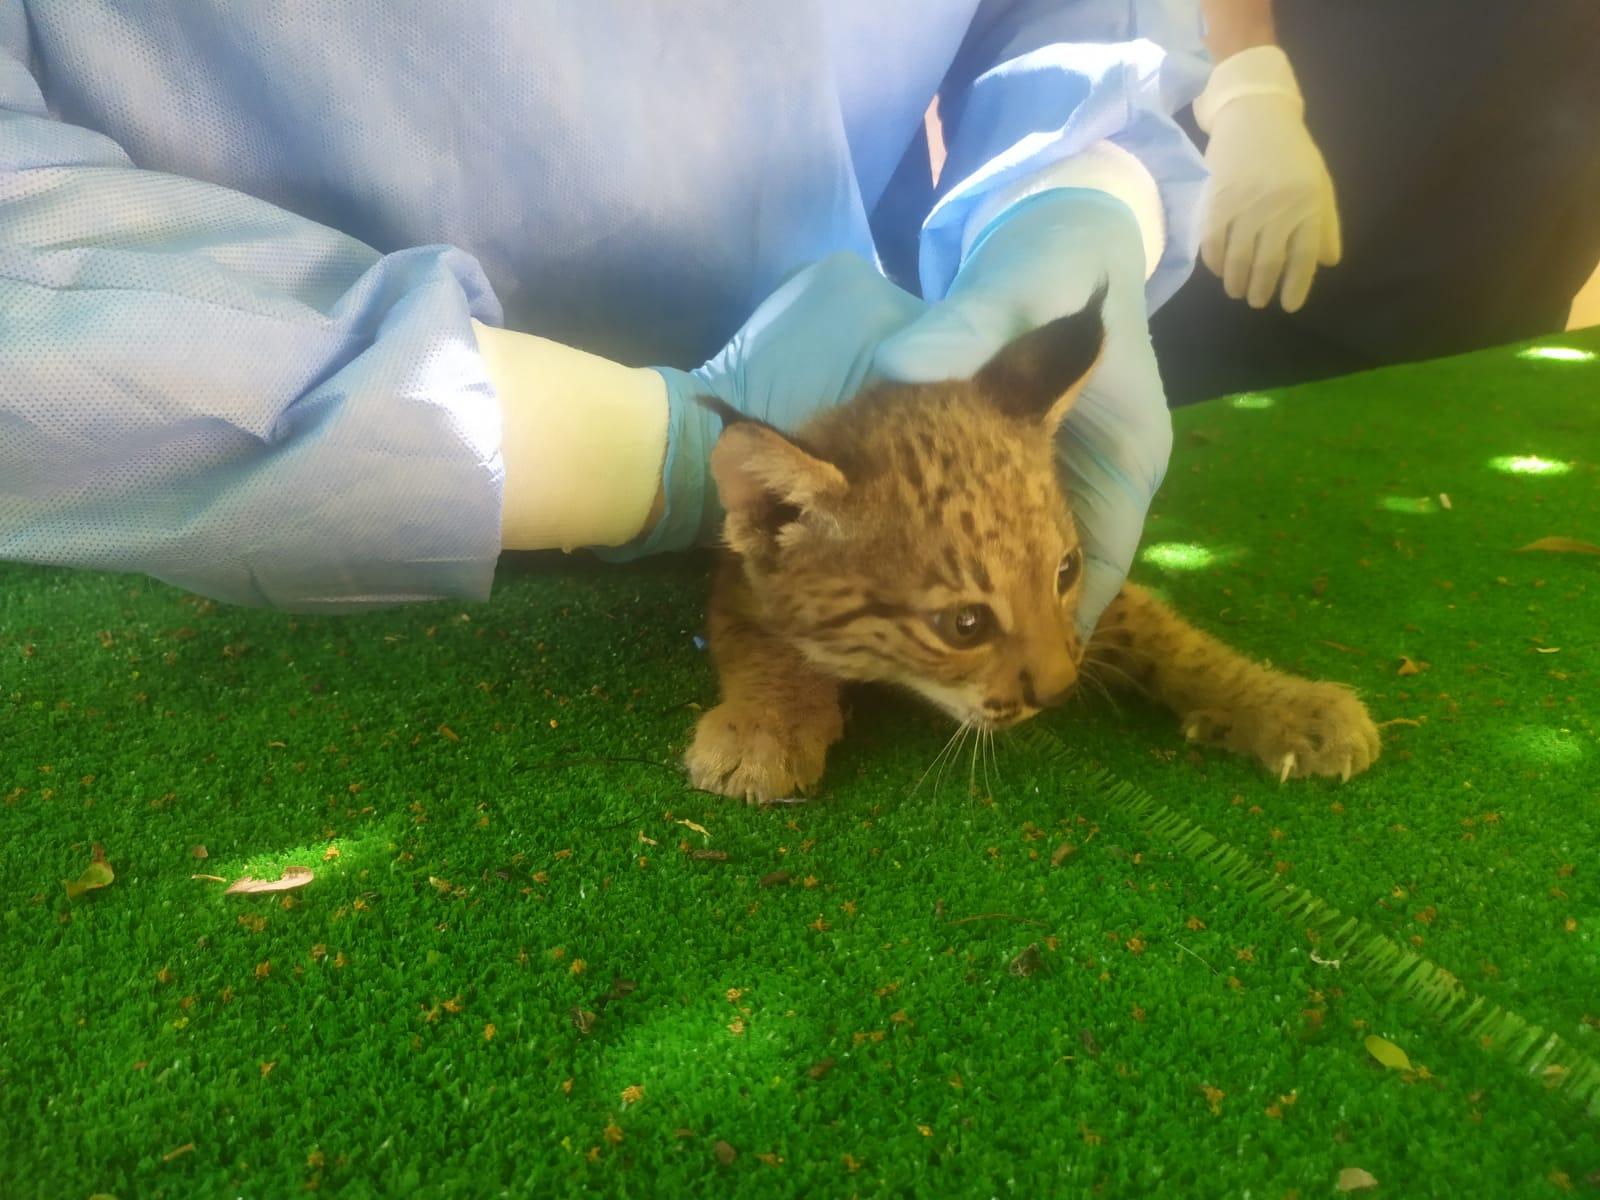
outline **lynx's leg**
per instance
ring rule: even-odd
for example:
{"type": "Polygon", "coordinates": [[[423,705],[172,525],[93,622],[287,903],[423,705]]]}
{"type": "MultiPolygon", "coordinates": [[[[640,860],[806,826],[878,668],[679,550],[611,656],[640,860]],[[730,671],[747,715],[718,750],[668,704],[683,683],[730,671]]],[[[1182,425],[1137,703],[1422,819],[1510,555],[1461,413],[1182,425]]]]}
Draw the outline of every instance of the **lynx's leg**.
{"type": "Polygon", "coordinates": [[[1177,712],[1186,736],[1255,757],[1283,779],[1313,775],[1337,776],[1344,780],[1369,768],[1381,752],[1379,732],[1356,694],[1344,685],[1307,680],[1257,664],[1190,625],[1140,587],[1127,585],[1106,611],[1091,640],[1087,660],[1110,668],[1105,681],[1131,685],[1177,712]]]}
{"type": "Polygon", "coordinates": [[[748,589],[736,565],[724,565],[714,586],[709,615],[709,643],[722,694],[722,702],[702,715],[684,760],[694,787],[758,803],[813,789],[823,774],[827,750],[843,733],[838,683],[818,673],[794,649],[761,626],[754,618],[748,589]]]}

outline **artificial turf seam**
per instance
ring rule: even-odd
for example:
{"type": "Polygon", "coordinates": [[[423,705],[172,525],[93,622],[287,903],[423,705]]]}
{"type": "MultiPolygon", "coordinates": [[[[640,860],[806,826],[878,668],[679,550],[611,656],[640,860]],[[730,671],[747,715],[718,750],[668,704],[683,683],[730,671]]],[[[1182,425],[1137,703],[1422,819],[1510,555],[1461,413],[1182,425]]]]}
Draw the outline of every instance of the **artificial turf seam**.
{"type": "Polygon", "coordinates": [[[1600,1120],[1600,1063],[1561,1037],[1468,989],[1453,972],[1402,946],[1357,917],[1347,915],[1308,890],[1281,879],[1186,816],[1166,806],[1139,787],[1089,763],[1083,755],[1046,730],[1030,726],[1018,738],[1044,756],[1079,770],[1083,787],[1109,811],[1148,836],[1160,839],[1287,919],[1305,920],[1313,945],[1327,951],[1324,960],[1355,970],[1377,993],[1392,993],[1412,1002],[1453,1034],[1467,1038],[1517,1071],[1546,1080],[1545,1094],[1570,1102],[1591,1118],[1600,1120]]]}

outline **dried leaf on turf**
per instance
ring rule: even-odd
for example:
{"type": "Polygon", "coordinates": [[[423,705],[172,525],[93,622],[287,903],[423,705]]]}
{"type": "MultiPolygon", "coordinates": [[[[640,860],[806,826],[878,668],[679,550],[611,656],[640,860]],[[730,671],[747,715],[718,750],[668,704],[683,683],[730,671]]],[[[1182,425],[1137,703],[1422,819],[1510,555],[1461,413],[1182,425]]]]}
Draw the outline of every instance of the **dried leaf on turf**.
{"type": "Polygon", "coordinates": [[[1542,538],[1518,548],[1518,552],[1538,551],[1556,553],[1568,553],[1594,555],[1600,555],[1600,546],[1567,537],[1554,536],[1542,538]]]}
{"type": "Polygon", "coordinates": [[[822,1079],[834,1066],[837,1060],[830,1056],[811,1066],[807,1072],[808,1076],[814,1080],[822,1079]]]}
{"type": "Polygon", "coordinates": [[[300,888],[310,883],[314,877],[313,872],[308,868],[300,866],[290,866],[285,869],[281,877],[276,880],[258,880],[248,876],[241,877],[227,888],[224,894],[251,894],[280,892],[300,888]]]}
{"type": "Polygon", "coordinates": [[[1391,1070],[1409,1070],[1414,1069],[1405,1051],[1394,1043],[1377,1035],[1368,1035],[1363,1043],[1370,1055],[1385,1067],[1391,1070]]]}
{"type": "Polygon", "coordinates": [[[1010,973],[1019,977],[1029,977],[1036,973],[1041,967],[1042,963],[1037,944],[1033,943],[1027,947],[1012,960],[1009,966],[1010,973]]]}
{"type": "Polygon", "coordinates": [[[714,1145],[714,1152],[718,1162],[724,1166],[730,1166],[738,1156],[738,1152],[731,1144],[724,1140],[718,1140],[714,1145]]]}
{"type": "Polygon", "coordinates": [[[1358,1167],[1347,1167],[1340,1171],[1336,1186],[1338,1191],[1347,1192],[1377,1188],[1378,1182],[1370,1172],[1358,1167]]]}
{"type": "Polygon", "coordinates": [[[102,860],[95,860],[89,865],[76,880],[63,881],[69,899],[77,899],[89,891],[104,888],[114,881],[114,873],[109,864],[102,860]]]}
{"type": "Polygon", "coordinates": [[[208,857],[208,849],[202,844],[192,846],[191,851],[192,856],[198,859],[204,859],[208,857]]]}
{"type": "Polygon", "coordinates": [[[695,832],[696,832],[709,839],[709,831],[703,826],[693,821],[685,819],[677,819],[676,823],[684,826],[695,832]]]}
{"type": "Polygon", "coordinates": [[[1400,676],[1410,676],[1420,674],[1430,666],[1426,662],[1419,664],[1407,657],[1402,657],[1396,674],[1400,676]]]}
{"type": "Polygon", "coordinates": [[[208,874],[192,874],[190,879],[218,882],[228,882],[225,878],[220,876],[208,874]]]}
{"type": "Polygon", "coordinates": [[[783,870],[777,870],[763,876],[759,881],[759,886],[765,888],[779,885],[788,882],[791,877],[790,872],[783,870]]]}
{"type": "Polygon", "coordinates": [[[570,1010],[569,1015],[573,1025],[580,1034],[587,1035],[591,1032],[597,1019],[597,1014],[592,1011],[578,1007],[574,1007],[570,1010]]]}
{"type": "Polygon", "coordinates": [[[1077,846],[1069,842],[1064,842],[1053,853],[1050,861],[1052,867],[1058,867],[1077,850],[1077,846]]]}
{"type": "Polygon", "coordinates": [[[694,860],[724,862],[728,861],[729,856],[726,851],[711,849],[690,850],[688,857],[694,860]]]}

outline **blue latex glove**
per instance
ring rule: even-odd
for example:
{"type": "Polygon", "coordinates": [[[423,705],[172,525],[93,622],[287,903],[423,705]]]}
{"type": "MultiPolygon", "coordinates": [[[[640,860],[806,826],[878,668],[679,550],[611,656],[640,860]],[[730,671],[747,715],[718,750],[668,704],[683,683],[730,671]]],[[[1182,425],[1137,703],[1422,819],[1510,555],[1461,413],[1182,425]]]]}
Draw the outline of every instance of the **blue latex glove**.
{"type": "Polygon", "coordinates": [[[1165,473],[1172,442],[1170,417],[1148,332],[1142,240],[1132,212],[1118,200],[1096,190],[1056,189],[1031,197],[1006,210],[981,234],[963,261],[945,298],[879,348],[876,365],[886,378],[913,381],[969,377],[1011,339],[1081,308],[1102,279],[1110,285],[1103,309],[1107,334],[1102,360],[1058,434],[1058,456],[1085,552],[1085,581],[1076,621],[1086,637],[1123,583],[1136,551],[1149,504],[1165,473]]]}
{"type": "Polygon", "coordinates": [[[636,544],[596,553],[616,561],[718,541],[723,514],[708,468],[710,452],[721,430],[721,419],[697,402],[697,396],[712,394],[743,413],[793,432],[813,414],[852,398],[870,378],[877,349],[884,338],[907,327],[927,310],[926,304],[885,279],[876,267],[853,254],[836,253],[792,275],[759,308],[719,354],[694,372],[656,367],[667,383],[669,411],[665,512],[647,538],[636,544]]]}

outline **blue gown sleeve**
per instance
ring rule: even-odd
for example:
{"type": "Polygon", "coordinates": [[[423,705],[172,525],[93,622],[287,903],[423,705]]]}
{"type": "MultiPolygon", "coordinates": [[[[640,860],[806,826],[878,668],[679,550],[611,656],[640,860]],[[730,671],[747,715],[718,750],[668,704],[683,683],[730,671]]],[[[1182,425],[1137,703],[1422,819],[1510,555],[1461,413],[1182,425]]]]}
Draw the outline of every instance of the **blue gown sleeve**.
{"type": "Polygon", "coordinates": [[[425,246],[384,255],[351,238],[234,191],[137,168],[114,142],[53,118],[29,69],[26,22],[20,4],[0,0],[0,559],[139,572],[223,601],[296,610],[336,610],[434,598],[486,596],[499,550],[501,482],[499,406],[478,354],[469,320],[499,323],[499,304],[476,261],[454,248],[425,246]]]}
{"type": "Polygon", "coordinates": [[[942,297],[958,268],[965,220],[988,195],[1106,139],[1137,156],[1160,188],[1166,227],[1165,250],[1145,289],[1152,312],[1186,280],[1195,260],[1199,233],[1199,202],[1205,178],[1204,160],[1171,115],[1199,94],[1209,73],[1198,4],[1191,0],[984,0],[942,85],[939,100],[947,151],[936,203],[923,224],[918,268],[925,297],[942,297]]]}

